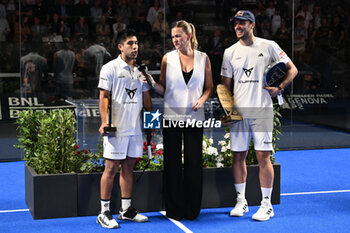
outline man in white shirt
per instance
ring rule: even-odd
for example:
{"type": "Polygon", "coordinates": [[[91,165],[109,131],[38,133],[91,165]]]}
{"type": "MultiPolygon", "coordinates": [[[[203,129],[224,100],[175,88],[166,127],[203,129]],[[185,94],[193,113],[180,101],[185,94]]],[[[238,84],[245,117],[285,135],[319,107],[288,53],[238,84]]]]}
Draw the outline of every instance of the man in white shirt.
{"type": "Polygon", "coordinates": [[[118,49],[121,51],[121,55],[103,66],[100,73],[100,78],[98,86],[100,90],[99,103],[99,107],[101,118],[101,125],[99,129],[100,134],[104,137],[103,148],[104,146],[105,169],[101,179],[101,211],[96,220],[103,228],[117,228],[118,224],[112,216],[110,212],[110,200],[112,192],[114,179],[120,164],[122,165],[119,182],[121,192],[121,207],[118,217],[119,220],[128,220],[136,222],[143,222],[148,221],[148,218],[138,213],[136,209],[131,205],[131,201],[133,181],[133,171],[137,158],[141,157],[143,153],[143,137],[141,129],[141,112],[143,107],[149,112],[152,107],[151,99],[149,91],[150,87],[146,84],[143,84],[143,77],[139,70],[135,67],[135,63],[138,53],[138,43],[135,31],[129,29],[119,32],[117,42],[118,49]],[[118,129],[113,137],[105,136],[104,128],[108,126],[107,117],[109,102],[111,100],[111,105],[112,113],[110,121],[112,125],[118,129]]]}
{"type": "Polygon", "coordinates": [[[248,204],[245,198],[245,190],[247,174],[245,161],[251,138],[253,136],[254,143],[254,147],[259,165],[259,174],[263,200],[262,200],[260,209],[252,217],[254,220],[263,221],[270,219],[274,214],[271,203],[271,197],[274,175],[273,169],[270,158],[270,154],[272,150],[273,110],[273,105],[271,97],[274,97],[281,93],[294,78],[297,74],[297,70],[293,63],[279,46],[273,41],[260,38],[254,36],[253,31],[255,24],[255,16],[249,11],[238,11],[235,16],[231,18],[233,23],[235,32],[239,41],[227,49],[224,54],[221,73],[223,84],[230,90],[233,79],[234,83],[233,95],[235,106],[240,114],[243,116],[243,120],[232,124],[230,130],[231,149],[234,153],[233,166],[234,181],[237,198],[237,202],[234,209],[230,213],[231,216],[243,216],[248,210],[248,204]],[[278,60],[286,63],[288,71],[284,79],[279,87],[265,87],[263,80],[264,72],[266,67],[273,62],[278,60]]]}

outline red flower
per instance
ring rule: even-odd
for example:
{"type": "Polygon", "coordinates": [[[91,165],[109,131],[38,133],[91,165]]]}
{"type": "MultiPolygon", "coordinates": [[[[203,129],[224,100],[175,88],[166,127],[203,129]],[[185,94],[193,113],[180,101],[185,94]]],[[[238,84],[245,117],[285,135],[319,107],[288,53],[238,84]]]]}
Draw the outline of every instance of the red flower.
{"type": "Polygon", "coordinates": [[[161,150],[156,150],[155,153],[155,155],[162,155],[163,153],[163,151],[161,150]]]}
{"type": "Polygon", "coordinates": [[[88,151],[84,149],[83,152],[85,154],[89,153],[88,152],[88,151]]]}
{"type": "Polygon", "coordinates": [[[76,143],[74,147],[76,151],[78,149],[79,149],[78,143],[77,145],[76,143]]]}
{"type": "Polygon", "coordinates": [[[141,159],[141,158],[138,157],[136,160],[137,163],[139,163],[141,159]]]}

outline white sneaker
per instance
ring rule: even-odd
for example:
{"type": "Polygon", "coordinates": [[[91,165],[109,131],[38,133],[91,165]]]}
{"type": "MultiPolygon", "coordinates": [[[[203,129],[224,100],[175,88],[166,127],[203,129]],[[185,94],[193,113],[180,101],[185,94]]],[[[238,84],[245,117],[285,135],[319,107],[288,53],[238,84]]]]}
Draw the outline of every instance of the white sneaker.
{"type": "Polygon", "coordinates": [[[249,211],[248,206],[246,199],[242,198],[237,198],[237,201],[235,207],[231,210],[230,215],[231,216],[240,217],[244,215],[244,213],[247,213],[249,211]]]}
{"type": "Polygon", "coordinates": [[[103,227],[106,228],[111,229],[120,227],[119,226],[119,225],[115,219],[113,217],[110,212],[111,211],[105,211],[104,213],[100,213],[95,221],[103,227]]]}
{"type": "Polygon", "coordinates": [[[140,214],[138,212],[134,207],[130,206],[128,209],[124,210],[120,209],[119,214],[117,218],[120,220],[128,220],[136,222],[144,222],[148,221],[148,217],[140,214]]]}
{"type": "Polygon", "coordinates": [[[274,216],[274,212],[271,204],[267,202],[261,202],[261,205],[259,209],[251,218],[257,221],[266,221],[270,219],[270,217],[272,217],[274,216]]]}

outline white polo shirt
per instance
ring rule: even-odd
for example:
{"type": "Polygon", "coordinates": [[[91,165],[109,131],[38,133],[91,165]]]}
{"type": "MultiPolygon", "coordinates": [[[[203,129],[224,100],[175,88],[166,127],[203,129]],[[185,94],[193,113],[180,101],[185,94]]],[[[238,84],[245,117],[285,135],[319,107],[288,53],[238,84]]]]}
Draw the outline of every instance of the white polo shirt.
{"type": "Polygon", "coordinates": [[[202,96],[205,82],[205,68],[207,55],[201,51],[194,50],[194,64],[192,76],[187,84],[184,79],[180,62],[179,52],[176,50],[167,53],[166,82],[166,87],[164,95],[164,119],[177,121],[189,119],[204,120],[204,107],[203,107],[194,112],[191,108],[194,103],[202,96]]]}
{"type": "Polygon", "coordinates": [[[140,71],[135,67],[133,68],[126,63],[119,55],[118,58],[115,59],[102,66],[100,73],[98,88],[110,91],[112,91],[112,123],[117,129],[117,136],[142,135],[141,123],[141,112],[143,107],[142,98],[142,92],[150,89],[148,85],[143,83],[140,71]]]}
{"type": "Polygon", "coordinates": [[[239,113],[243,115],[243,118],[271,118],[273,110],[272,100],[267,90],[263,89],[264,83],[264,73],[267,66],[275,61],[280,61],[287,63],[291,60],[282,49],[273,41],[256,37],[256,39],[252,45],[248,46],[242,45],[239,41],[225,50],[222,64],[221,75],[230,78],[234,78],[234,88],[233,90],[235,107],[236,107],[239,113]]]}

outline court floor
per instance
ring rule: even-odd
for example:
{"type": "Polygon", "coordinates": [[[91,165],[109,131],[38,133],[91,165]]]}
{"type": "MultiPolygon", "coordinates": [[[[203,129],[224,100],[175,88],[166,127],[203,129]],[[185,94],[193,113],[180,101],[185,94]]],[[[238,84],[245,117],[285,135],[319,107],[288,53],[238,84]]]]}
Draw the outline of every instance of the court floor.
{"type": "Polygon", "coordinates": [[[101,228],[95,221],[97,216],[38,220],[33,220],[31,215],[26,206],[24,196],[24,162],[14,162],[0,163],[0,232],[33,232],[37,233],[44,232],[109,232],[113,231],[120,232],[242,232],[344,232],[350,232],[350,168],[350,149],[325,149],[321,150],[278,151],[276,155],[276,161],[281,164],[281,205],[274,205],[275,217],[266,222],[255,222],[250,217],[257,211],[258,206],[249,207],[250,211],[242,217],[235,218],[228,215],[231,208],[223,208],[203,209],[197,219],[193,221],[183,220],[179,222],[170,220],[164,216],[162,212],[156,212],[144,213],[150,218],[148,223],[136,223],[120,221],[120,228],[111,230],[101,228]]]}

